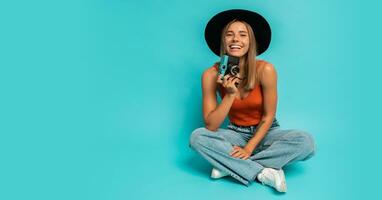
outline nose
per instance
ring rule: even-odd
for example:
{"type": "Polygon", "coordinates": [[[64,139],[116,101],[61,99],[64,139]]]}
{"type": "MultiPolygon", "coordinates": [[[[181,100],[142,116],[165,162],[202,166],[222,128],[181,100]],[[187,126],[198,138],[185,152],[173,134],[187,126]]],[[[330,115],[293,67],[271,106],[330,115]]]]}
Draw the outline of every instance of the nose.
{"type": "Polygon", "coordinates": [[[233,41],[238,41],[238,37],[235,35],[234,34],[233,41]]]}

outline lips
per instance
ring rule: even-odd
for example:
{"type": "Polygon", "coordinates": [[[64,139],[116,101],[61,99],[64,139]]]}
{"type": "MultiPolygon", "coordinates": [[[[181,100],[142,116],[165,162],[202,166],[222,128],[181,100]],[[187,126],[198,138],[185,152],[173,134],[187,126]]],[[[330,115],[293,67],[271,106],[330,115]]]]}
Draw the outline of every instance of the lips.
{"type": "Polygon", "coordinates": [[[242,47],[240,45],[232,44],[233,45],[229,45],[229,48],[232,50],[240,50],[242,47]]]}

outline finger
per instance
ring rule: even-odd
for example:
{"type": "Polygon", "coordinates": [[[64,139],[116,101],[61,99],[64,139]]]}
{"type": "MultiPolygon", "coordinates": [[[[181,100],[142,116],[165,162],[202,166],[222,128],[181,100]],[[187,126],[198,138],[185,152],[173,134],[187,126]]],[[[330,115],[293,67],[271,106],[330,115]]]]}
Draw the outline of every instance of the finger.
{"type": "Polygon", "coordinates": [[[233,87],[231,88],[235,87],[236,82],[229,82],[227,85],[227,87],[233,87]]]}
{"type": "Polygon", "coordinates": [[[234,78],[236,79],[233,79],[231,83],[234,84],[239,84],[241,82],[238,78],[234,78]]]}
{"type": "Polygon", "coordinates": [[[227,88],[231,88],[234,87],[234,82],[229,81],[225,83],[225,85],[227,88]]]}
{"type": "Polygon", "coordinates": [[[234,146],[234,149],[240,151],[242,151],[242,148],[239,146],[234,146]]]}
{"type": "Polygon", "coordinates": [[[239,151],[237,150],[239,149],[233,149],[230,154],[231,156],[239,151]]]}
{"type": "Polygon", "coordinates": [[[238,155],[236,154],[234,154],[230,156],[233,156],[231,157],[238,158],[238,155]]]}
{"type": "Polygon", "coordinates": [[[249,154],[245,153],[242,159],[246,160],[251,156],[249,154]]]}
{"type": "Polygon", "coordinates": [[[235,149],[231,151],[230,155],[232,156],[237,153],[237,150],[235,149]]]}
{"type": "Polygon", "coordinates": [[[240,83],[242,80],[240,78],[236,77],[237,79],[234,81],[240,83]]]}
{"type": "Polygon", "coordinates": [[[234,84],[237,88],[238,86],[239,84],[240,86],[240,82],[236,81],[235,80],[234,84]]]}
{"type": "Polygon", "coordinates": [[[229,75],[225,75],[223,78],[224,81],[228,81],[226,80],[231,76],[229,75]]]}
{"type": "Polygon", "coordinates": [[[240,151],[239,147],[234,147],[233,149],[236,151],[240,151]]]}
{"type": "Polygon", "coordinates": [[[235,76],[229,75],[229,78],[228,76],[227,81],[231,80],[235,78],[235,76]]]}
{"type": "Polygon", "coordinates": [[[217,80],[218,83],[223,83],[223,79],[222,81],[223,77],[221,74],[219,74],[217,80]]]}
{"type": "Polygon", "coordinates": [[[238,151],[236,152],[231,156],[236,157],[238,157],[242,154],[240,153],[242,152],[238,151]]]}
{"type": "Polygon", "coordinates": [[[218,78],[221,79],[223,79],[223,75],[222,74],[218,74],[218,78]]]}
{"type": "Polygon", "coordinates": [[[245,153],[241,152],[240,153],[238,156],[238,158],[243,159],[245,157],[245,153]]]}
{"type": "Polygon", "coordinates": [[[236,151],[236,152],[232,154],[232,156],[237,157],[240,155],[240,151],[236,151]]]}
{"type": "Polygon", "coordinates": [[[219,76],[219,80],[224,81],[224,77],[221,73],[219,76]]]}
{"type": "Polygon", "coordinates": [[[227,81],[232,82],[236,79],[237,79],[237,77],[231,76],[227,79],[227,81]]]}
{"type": "Polygon", "coordinates": [[[243,153],[242,156],[243,154],[242,158],[249,156],[248,155],[248,153],[244,151],[241,152],[243,153]]]}
{"type": "Polygon", "coordinates": [[[239,81],[237,78],[232,81],[234,83],[232,84],[236,84],[235,85],[240,83],[240,79],[239,81]]]}
{"type": "Polygon", "coordinates": [[[225,77],[224,75],[223,82],[228,83],[231,76],[230,75],[226,75],[225,77]]]}
{"type": "Polygon", "coordinates": [[[238,147],[233,147],[233,148],[232,152],[236,151],[235,152],[242,150],[238,147]]]}

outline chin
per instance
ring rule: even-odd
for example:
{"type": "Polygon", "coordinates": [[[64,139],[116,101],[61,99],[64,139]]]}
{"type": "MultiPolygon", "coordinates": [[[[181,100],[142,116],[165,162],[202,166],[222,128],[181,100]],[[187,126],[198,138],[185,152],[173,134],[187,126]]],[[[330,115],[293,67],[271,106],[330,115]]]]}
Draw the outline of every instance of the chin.
{"type": "Polygon", "coordinates": [[[236,57],[241,57],[245,55],[245,53],[241,53],[235,52],[234,53],[228,52],[228,55],[236,57]]]}

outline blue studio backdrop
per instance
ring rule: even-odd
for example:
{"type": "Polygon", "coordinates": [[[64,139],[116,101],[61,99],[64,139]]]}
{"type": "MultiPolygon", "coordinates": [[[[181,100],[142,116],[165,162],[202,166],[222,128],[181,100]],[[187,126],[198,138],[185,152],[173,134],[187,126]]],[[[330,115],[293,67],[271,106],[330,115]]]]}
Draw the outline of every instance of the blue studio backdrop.
{"type": "Polygon", "coordinates": [[[378,9],[378,3],[368,3],[355,0],[320,1],[280,0],[205,1],[111,0],[23,1],[0,1],[0,199],[8,200],[13,199],[101,199],[269,199],[375,199],[378,191],[380,161],[378,141],[382,138],[378,132],[379,94],[380,41],[381,30],[378,19],[382,17],[378,9]],[[207,22],[215,13],[232,8],[253,10],[262,14],[269,22],[273,32],[270,47],[260,58],[273,63],[278,73],[278,106],[276,116],[283,129],[296,128],[306,130],[314,136],[317,146],[316,156],[309,160],[285,167],[288,193],[280,195],[256,182],[247,187],[230,178],[213,181],[209,177],[211,166],[187,146],[193,129],[203,126],[201,95],[201,73],[219,59],[208,48],[204,40],[204,29],[207,22]]]}

